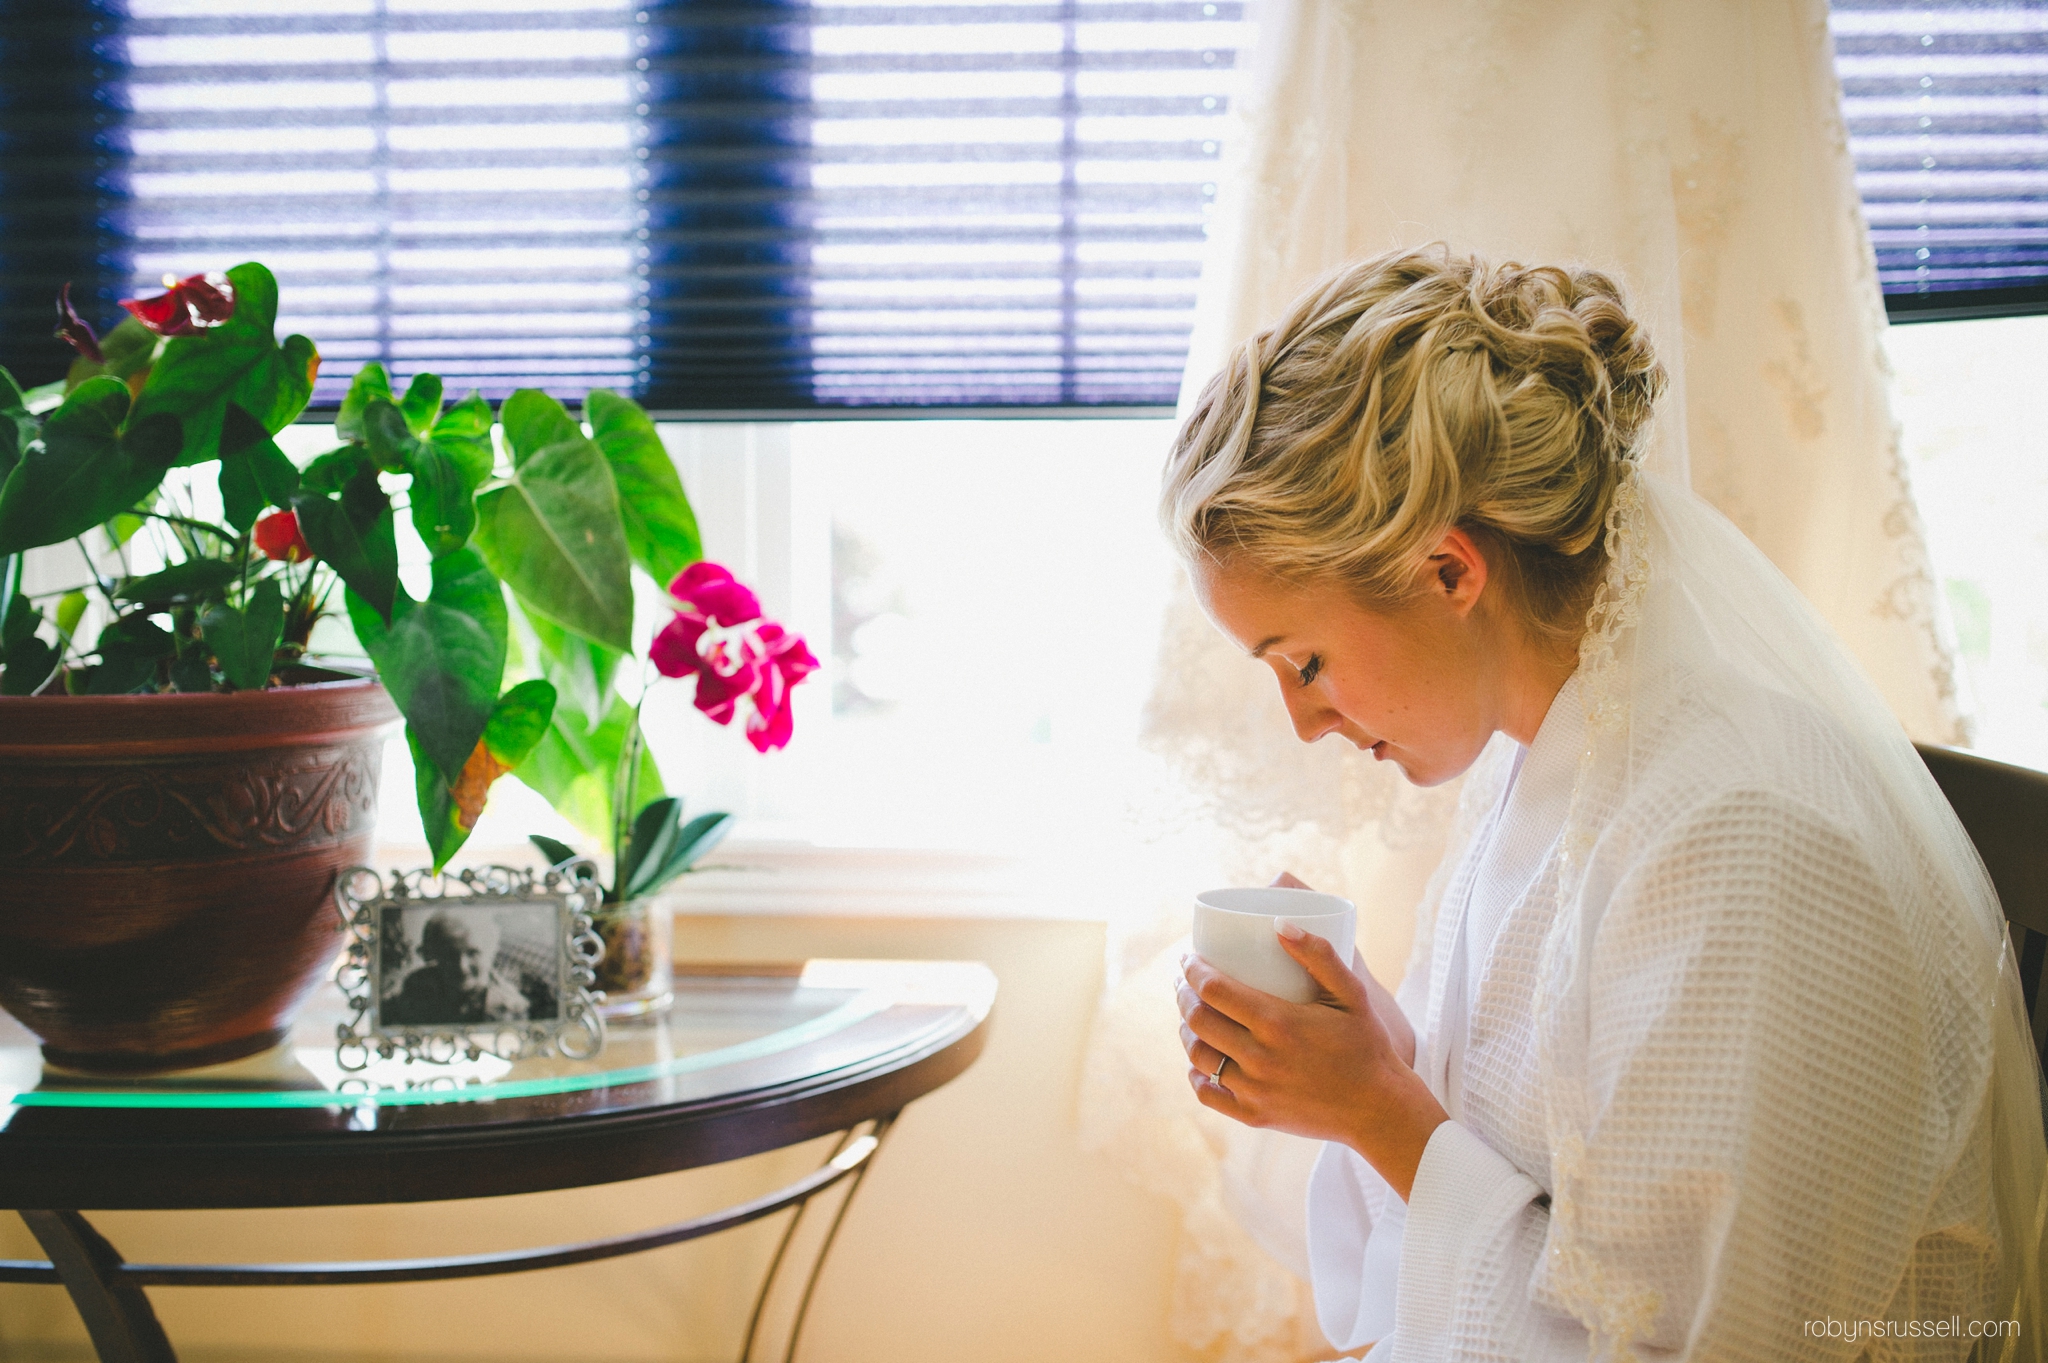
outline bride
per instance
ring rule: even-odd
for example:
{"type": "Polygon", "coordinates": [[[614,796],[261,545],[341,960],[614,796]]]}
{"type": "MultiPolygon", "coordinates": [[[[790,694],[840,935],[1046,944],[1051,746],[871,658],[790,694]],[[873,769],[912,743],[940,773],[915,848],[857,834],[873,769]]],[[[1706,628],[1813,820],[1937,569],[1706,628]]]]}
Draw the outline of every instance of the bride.
{"type": "Polygon", "coordinates": [[[1425,786],[1465,774],[1457,831],[1421,905],[1415,951],[1396,997],[1312,936],[1280,928],[1287,949],[1321,984],[1322,1002],[1298,1006],[1249,989],[1190,956],[1178,990],[1191,1083],[1201,1103],[1240,1121],[1324,1140],[1307,1208],[1316,1311],[1330,1340],[1381,1359],[1938,1359],[2042,1357],[2044,1151],[2039,1077],[1999,906],[1972,848],[1896,722],[1799,595],[1735,529],[1688,491],[1639,469],[1636,453],[1664,374],[1613,280],[1590,270],[1491,265],[1436,250],[1392,254],[1340,268],[1236,353],[1198,399],[1167,464],[1161,513],[1213,624],[1273,674],[1302,741],[1339,737],[1425,786]]]}

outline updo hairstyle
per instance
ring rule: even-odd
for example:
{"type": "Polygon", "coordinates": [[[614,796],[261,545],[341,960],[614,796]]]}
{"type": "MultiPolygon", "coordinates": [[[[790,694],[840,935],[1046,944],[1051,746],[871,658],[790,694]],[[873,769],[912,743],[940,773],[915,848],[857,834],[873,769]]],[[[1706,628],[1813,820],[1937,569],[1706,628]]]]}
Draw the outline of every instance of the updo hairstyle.
{"type": "Polygon", "coordinates": [[[1345,265],[1309,288],[1279,324],[1246,342],[1202,391],[1169,456],[1161,498],[1161,522],[1182,557],[1241,565],[1283,581],[1338,580],[1371,609],[1396,609],[1415,592],[1420,570],[1447,530],[1460,526],[1477,542],[1505,599],[1531,633],[1561,645],[1576,641],[1606,560],[1603,530],[1610,504],[1666,379],[1643,330],[1628,313],[1617,282],[1596,270],[1489,264],[1436,247],[1387,254],[1345,265]]]}

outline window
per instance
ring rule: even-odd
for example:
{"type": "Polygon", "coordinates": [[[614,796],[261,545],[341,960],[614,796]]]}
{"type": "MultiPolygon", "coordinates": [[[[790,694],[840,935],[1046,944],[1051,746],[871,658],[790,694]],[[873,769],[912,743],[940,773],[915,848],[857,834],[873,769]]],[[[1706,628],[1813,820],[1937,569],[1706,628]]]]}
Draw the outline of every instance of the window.
{"type": "MultiPolygon", "coordinates": [[[[1,360],[31,383],[54,377],[64,358],[41,343],[52,295],[69,278],[95,318],[163,275],[261,257],[280,273],[287,317],[327,349],[319,400],[331,404],[362,360],[441,372],[455,390],[539,385],[572,400],[594,385],[629,389],[658,410],[799,413],[855,407],[1160,407],[1176,393],[1242,23],[1242,0],[944,0],[915,8],[829,0],[309,0],[286,8],[250,0],[38,0],[0,42],[0,192],[11,208],[0,228],[1,360]]],[[[1898,317],[1973,316],[2048,308],[2048,9],[2030,2],[1837,0],[1831,22],[1860,185],[1890,306],[1898,317]]]]}
{"type": "MultiPolygon", "coordinates": [[[[1173,563],[1153,519],[1157,475],[1173,428],[1170,420],[702,423],[663,427],[705,531],[706,553],[757,587],[770,614],[804,634],[825,667],[797,689],[796,738],[786,750],[764,756],[691,709],[688,684],[660,683],[644,712],[649,744],[671,788],[696,808],[739,811],[745,840],[1016,854],[1106,839],[1122,827],[1126,801],[1152,768],[1136,741],[1173,563]]],[[[575,838],[539,798],[507,781],[498,787],[465,856],[522,844],[530,831],[575,838]]],[[[382,811],[387,843],[418,843],[406,749],[400,741],[387,750],[382,811]]]]}
{"type": "Polygon", "coordinates": [[[2048,311],[2048,7],[2026,1],[1935,0],[1908,8],[1883,0],[1834,0],[1830,21],[1858,181],[1889,310],[1896,320],[1923,320],[2048,311]]]}
{"type": "Polygon", "coordinates": [[[780,0],[311,0],[286,8],[250,0],[44,0],[0,42],[0,81],[12,97],[0,191],[15,206],[0,228],[9,330],[30,340],[0,359],[28,383],[57,377],[65,357],[43,344],[51,298],[68,278],[94,321],[162,276],[261,258],[281,279],[285,328],[315,337],[327,359],[315,401],[332,405],[362,361],[440,373],[453,391],[541,386],[572,401],[593,386],[629,389],[654,409],[793,412],[849,406],[1118,407],[1171,404],[1180,379],[1242,0],[1050,0],[1014,6],[956,0],[914,7],[780,0]]]}
{"type": "Polygon", "coordinates": [[[1903,7],[1878,0],[1835,0],[1830,14],[1848,133],[1891,320],[1939,324],[1892,328],[1885,341],[1897,379],[1892,391],[1932,558],[1954,626],[1964,703],[1975,724],[1977,747],[1990,755],[2048,768],[2048,618],[2035,587],[2048,575],[2048,546],[2038,525],[2048,500],[2048,410],[2041,396],[2048,367],[2048,320],[2032,315],[2048,311],[2048,5],[1957,0],[1903,7]]]}
{"type": "Polygon", "coordinates": [[[1892,328],[1885,342],[1896,374],[1894,400],[1934,566],[1949,605],[1966,705],[1975,723],[1974,747],[1990,756],[2048,769],[2048,607],[2040,588],[2048,579],[2048,536],[2042,513],[2048,502],[2048,317],[2019,317],[1892,328]]]}

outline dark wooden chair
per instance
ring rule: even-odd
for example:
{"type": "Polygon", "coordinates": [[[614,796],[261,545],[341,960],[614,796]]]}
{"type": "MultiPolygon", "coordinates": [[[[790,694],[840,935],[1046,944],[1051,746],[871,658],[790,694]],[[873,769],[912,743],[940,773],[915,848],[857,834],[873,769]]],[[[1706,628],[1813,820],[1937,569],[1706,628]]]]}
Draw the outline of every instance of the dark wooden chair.
{"type": "Polygon", "coordinates": [[[2048,963],[2048,773],[1990,759],[1953,748],[1917,744],[1921,756],[1957,814],[1983,860],[2003,905],[2018,961],[2037,1053],[2048,1056],[2048,989],[2044,989],[2044,963],[2048,963]]]}

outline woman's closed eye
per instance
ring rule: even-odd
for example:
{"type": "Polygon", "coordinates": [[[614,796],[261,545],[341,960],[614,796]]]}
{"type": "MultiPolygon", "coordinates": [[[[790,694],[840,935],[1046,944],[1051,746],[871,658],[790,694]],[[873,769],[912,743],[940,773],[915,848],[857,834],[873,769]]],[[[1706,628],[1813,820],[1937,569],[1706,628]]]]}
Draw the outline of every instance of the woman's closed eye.
{"type": "Polygon", "coordinates": [[[1312,654],[1307,660],[1305,664],[1298,669],[1300,681],[1300,685],[1305,686],[1311,684],[1321,672],[1323,664],[1320,655],[1312,654]]]}

